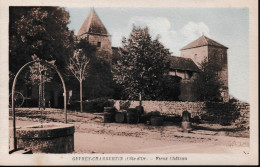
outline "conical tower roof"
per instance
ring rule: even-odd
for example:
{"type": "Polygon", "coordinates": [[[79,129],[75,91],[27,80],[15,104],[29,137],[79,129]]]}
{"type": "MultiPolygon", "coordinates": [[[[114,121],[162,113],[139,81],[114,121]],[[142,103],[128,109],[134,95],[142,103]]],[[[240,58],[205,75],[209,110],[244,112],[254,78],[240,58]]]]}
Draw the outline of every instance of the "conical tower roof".
{"type": "Polygon", "coordinates": [[[102,23],[98,16],[97,15],[94,9],[92,9],[90,13],[79,30],[77,34],[79,36],[80,36],[86,33],[90,33],[104,35],[108,35],[108,33],[105,27],[102,23]]]}
{"type": "Polygon", "coordinates": [[[228,49],[227,47],[207,37],[203,35],[201,37],[187,45],[180,50],[185,50],[187,49],[199,47],[204,46],[213,46],[221,48],[225,48],[228,49]]]}

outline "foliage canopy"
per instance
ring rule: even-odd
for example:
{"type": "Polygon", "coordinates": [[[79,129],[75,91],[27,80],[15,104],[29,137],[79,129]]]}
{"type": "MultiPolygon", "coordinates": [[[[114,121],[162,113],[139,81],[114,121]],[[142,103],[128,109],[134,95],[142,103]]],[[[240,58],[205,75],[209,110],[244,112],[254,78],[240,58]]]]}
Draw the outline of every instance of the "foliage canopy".
{"type": "Polygon", "coordinates": [[[220,90],[223,85],[220,79],[219,74],[221,68],[221,64],[217,61],[213,61],[211,58],[210,62],[206,57],[200,65],[200,70],[201,70],[197,75],[193,83],[193,89],[197,100],[204,101],[219,101],[221,98],[221,94],[220,90]]]}
{"type": "Polygon", "coordinates": [[[163,98],[163,94],[165,74],[167,74],[168,64],[165,58],[166,56],[170,56],[170,52],[159,42],[158,38],[153,40],[148,32],[148,28],[143,29],[139,27],[134,26],[129,38],[128,39],[124,38],[123,41],[123,48],[121,54],[121,59],[117,61],[115,65],[114,72],[114,79],[116,83],[122,86],[123,92],[122,90],[123,98],[128,99],[137,100],[140,92],[142,94],[142,98],[146,100],[159,100],[163,98]]]}
{"type": "Polygon", "coordinates": [[[10,14],[9,31],[9,69],[15,74],[21,66],[30,61],[32,61],[32,55],[35,55],[41,59],[50,61],[52,60],[56,60],[56,64],[59,69],[64,68],[65,61],[68,61],[69,56],[73,51],[73,32],[69,30],[67,26],[69,23],[69,14],[64,8],[56,7],[10,7],[9,14],[10,14]]]}

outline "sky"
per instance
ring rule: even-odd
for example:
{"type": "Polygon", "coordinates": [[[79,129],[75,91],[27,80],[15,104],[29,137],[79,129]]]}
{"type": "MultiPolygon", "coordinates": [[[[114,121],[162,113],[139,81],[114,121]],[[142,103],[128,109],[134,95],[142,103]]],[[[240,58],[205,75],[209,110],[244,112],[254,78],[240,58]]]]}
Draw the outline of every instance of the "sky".
{"type": "MultiPolygon", "coordinates": [[[[117,47],[122,46],[122,37],[128,38],[133,27],[133,25],[144,27],[148,27],[150,35],[154,38],[159,37],[160,42],[171,51],[174,56],[180,56],[180,49],[186,45],[200,37],[202,34],[228,47],[228,71],[229,93],[240,100],[247,102],[249,102],[249,10],[246,8],[175,8],[171,7],[157,8],[129,7],[120,8],[112,7],[96,7],[95,10],[111,37],[112,46],[117,47]]],[[[66,8],[70,15],[70,24],[67,26],[76,34],[90,12],[91,8],[86,7],[82,8],[76,7],[71,8],[66,8]]]]}

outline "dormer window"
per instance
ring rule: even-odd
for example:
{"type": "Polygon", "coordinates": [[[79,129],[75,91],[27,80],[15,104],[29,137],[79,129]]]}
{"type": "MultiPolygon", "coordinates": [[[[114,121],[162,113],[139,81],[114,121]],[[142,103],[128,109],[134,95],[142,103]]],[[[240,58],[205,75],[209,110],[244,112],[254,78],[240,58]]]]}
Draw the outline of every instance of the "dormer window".
{"type": "Polygon", "coordinates": [[[101,47],[101,42],[97,42],[97,47],[101,47]]]}

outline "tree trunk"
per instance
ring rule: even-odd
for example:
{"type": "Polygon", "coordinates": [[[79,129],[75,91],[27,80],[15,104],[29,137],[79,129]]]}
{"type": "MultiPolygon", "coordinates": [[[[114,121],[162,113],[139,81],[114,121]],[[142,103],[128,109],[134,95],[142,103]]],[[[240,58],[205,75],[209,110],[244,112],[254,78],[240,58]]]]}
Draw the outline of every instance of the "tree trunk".
{"type": "Polygon", "coordinates": [[[142,93],[140,91],[139,96],[139,106],[142,106],[142,93]]]}
{"type": "Polygon", "coordinates": [[[38,101],[39,111],[41,109],[42,105],[41,106],[42,102],[42,76],[40,73],[39,82],[39,96],[38,101]]]}
{"type": "Polygon", "coordinates": [[[40,82],[38,89],[38,107],[40,111],[41,103],[41,84],[40,82]]]}
{"type": "Polygon", "coordinates": [[[83,104],[82,99],[82,79],[80,82],[80,112],[83,112],[83,105],[82,102],[83,104]]]}

